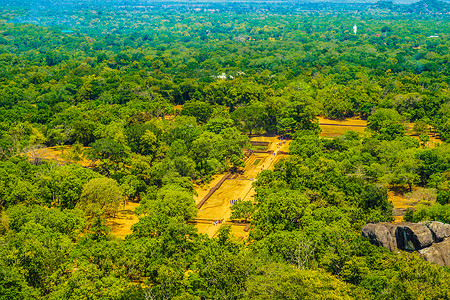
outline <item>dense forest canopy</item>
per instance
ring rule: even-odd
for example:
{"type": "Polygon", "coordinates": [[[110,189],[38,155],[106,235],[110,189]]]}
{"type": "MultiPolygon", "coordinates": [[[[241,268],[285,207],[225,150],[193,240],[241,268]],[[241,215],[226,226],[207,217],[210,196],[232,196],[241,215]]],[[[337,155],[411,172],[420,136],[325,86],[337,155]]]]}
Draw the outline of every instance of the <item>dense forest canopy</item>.
{"type": "Polygon", "coordinates": [[[427,262],[415,253],[393,252],[373,245],[361,235],[361,228],[368,222],[392,222],[394,213],[388,192],[400,190],[421,200],[416,209],[406,211],[405,220],[415,222],[433,220],[450,223],[450,152],[447,143],[450,139],[450,40],[449,3],[429,0],[406,5],[383,1],[375,3],[226,2],[71,1],[12,1],[0,6],[0,299],[318,299],[449,299],[450,269],[427,262]],[[290,139],[289,157],[261,172],[253,185],[256,192],[254,199],[231,204],[231,219],[251,222],[249,238],[243,242],[234,238],[229,224],[223,224],[212,239],[191,224],[198,212],[194,198],[197,187],[221,173],[239,174],[246,164],[243,149],[261,150],[248,142],[251,136],[266,134],[290,139]],[[111,234],[106,218],[113,218],[125,201],[138,202],[138,221],[124,240],[111,234]],[[320,136],[319,116],[334,120],[357,118],[368,121],[364,133],[350,131],[332,138],[320,136]],[[51,160],[44,154],[50,149],[59,153],[58,161],[51,160]]]}

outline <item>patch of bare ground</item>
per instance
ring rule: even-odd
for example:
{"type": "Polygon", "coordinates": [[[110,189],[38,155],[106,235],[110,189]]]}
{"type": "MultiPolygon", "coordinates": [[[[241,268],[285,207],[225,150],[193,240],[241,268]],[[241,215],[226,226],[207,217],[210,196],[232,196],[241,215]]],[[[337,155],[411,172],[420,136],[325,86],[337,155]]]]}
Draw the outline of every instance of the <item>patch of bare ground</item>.
{"type": "Polygon", "coordinates": [[[111,230],[111,234],[118,237],[123,238],[127,235],[131,234],[132,232],[131,228],[134,224],[138,222],[138,218],[135,213],[135,209],[139,206],[139,203],[132,202],[128,202],[120,207],[115,217],[111,217],[107,218],[107,222],[106,224],[111,230]]]}
{"type": "MultiPolygon", "coordinates": [[[[236,239],[245,240],[248,236],[248,228],[247,224],[233,223],[230,222],[231,210],[231,200],[253,200],[254,194],[254,190],[252,184],[256,178],[259,172],[265,169],[272,169],[275,163],[280,159],[288,155],[278,153],[279,151],[288,152],[290,141],[282,142],[278,137],[268,136],[253,136],[250,140],[265,142],[269,143],[267,150],[270,153],[253,153],[246,159],[245,166],[242,174],[234,174],[220,186],[220,187],[204,204],[199,210],[196,226],[200,232],[212,237],[216,235],[220,227],[224,224],[231,224],[231,232],[236,239]],[[223,223],[218,224],[213,221],[223,220],[223,223]]],[[[222,174],[213,179],[207,186],[200,187],[196,187],[196,190],[199,195],[196,197],[197,203],[206,195],[211,188],[215,186],[222,177],[222,174]]]]}
{"type": "Polygon", "coordinates": [[[394,208],[394,222],[402,222],[405,213],[408,208],[413,208],[419,204],[433,204],[436,200],[436,190],[418,187],[413,187],[411,192],[409,188],[405,186],[397,186],[388,188],[388,200],[393,204],[394,208]]]}
{"type": "Polygon", "coordinates": [[[197,194],[198,195],[193,195],[197,205],[206,195],[207,195],[210,190],[210,188],[216,185],[222,178],[225,174],[225,173],[221,174],[218,174],[213,176],[211,181],[209,183],[203,184],[198,184],[194,185],[194,188],[197,194]]]}
{"type": "MultiPolygon", "coordinates": [[[[436,202],[436,191],[432,189],[427,189],[414,186],[412,192],[405,186],[397,186],[388,188],[388,198],[392,203],[394,207],[394,218],[395,222],[402,222],[405,213],[408,208],[413,208],[417,205],[426,203],[428,204],[436,202]]],[[[367,133],[365,130],[367,125],[367,121],[356,118],[352,118],[340,121],[327,119],[322,117],[318,117],[321,129],[320,137],[337,137],[350,130],[360,133],[363,138],[367,133]]],[[[425,147],[434,147],[438,144],[442,143],[442,141],[436,133],[432,133],[428,133],[430,141],[426,143],[425,147]]],[[[413,123],[406,123],[406,134],[414,138],[419,139],[419,136],[413,130],[413,123]]]]}
{"type": "MultiPolygon", "coordinates": [[[[223,184],[199,210],[198,219],[209,220],[195,223],[200,233],[207,233],[211,237],[215,236],[221,224],[213,224],[213,220],[224,220],[223,224],[228,223],[232,224],[232,234],[238,239],[246,239],[248,235],[247,225],[243,224],[230,223],[229,219],[231,215],[231,205],[230,200],[238,199],[245,200],[252,200],[255,193],[252,184],[256,178],[258,173],[265,169],[271,169],[281,159],[288,156],[277,152],[289,152],[290,140],[282,143],[278,137],[263,135],[254,135],[251,140],[270,143],[266,150],[273,153],[254,153],[247,158],[243,174],[235,174],[223,184]]],[[[86,159],[81,156],[76,157],[72,146],[61,146],[57,147],[46,147],[31,149],[27,154],[31,160],[38,159],[52,160],[61,163],[76,163],[86,167],[92,166],[93,162],[86,159]]],[[[355,118],[339,121],[319,117],[320,126],[322,130],[320,137],[337,137],[350,130],[360,133],[364,137],[367,121],[355,118]]],[[[118,213],[115,218],[108,218],[108,224],[113,235],[122,238],[132,233],[131,228],[139,220],[134,212],[139,203],[128,202],[118,213]]],[[[388,194],[389,200],[394,204],[394,214],[396,223],[402,221],[407,208],[413,207],[423,200],[416,194],[411,193],[404,187],[389,188],[388,194]]],[[[210,190],[214,186],[220,181],[225,174],[218,174],[207,184],[194,186],[197,194],[194,198],[198,204],[210,190]]],[[[437,137],[430,134],[429,148],[442,141],[437,137]]],[[[408,134],[414,137],[419,138],[408,129],[408,134]]],[[[413,192],[422,190],[419,188],[414,188],[413,192]]],[[[175,109],[182,109],[178,105],[175,109]]]]}
{"type": "MultiPolygon", "coordinates": [[[[351,130],[360,133],[362,138],[368,134],[366,130],[367,125],[367,121],[363,120],[359,118],[350,118],[343,120],[333,120],[318,116],[319,122],[321,130],[320,136],[329,138],[341,136],[344,133],[351,130]]],[[[426,144],[425,147],[434,147],[438,144],[443,142],[440,138],[438,134],[430,127],[430,131],[427,135],[431,138],[426,144]]],[[[408,135],[419,140],[419,136],[413,129],[414,123],[405,123],[406,131],[406,135],[408,135]]]]}
{"type": "Polygon", "coordinates": [[[348,131],[354,131],[363,134],[368,123],[364,120],[356,118],[351,118],[343,120],[333,120],[318,116],[320,127],[322,130],[319,136],[332,138],[333,137],[337,137],[348,131]]]}
{"type": "MultiPolygon", "coordinates": [[[[443,141],[437,133],[432,130],[426,134],[430,137],[428,138],[430,138],[428,142],[426,142],[425,146],[427,147],[431,147],[431,148],[436,146],[439,144],[443,143],[443,141]]],[[[420,140],[419,136],[420,135],[413,131],[413,123],[409,123],[405,125],[406,129],[406,134],[418,140],[420,140]]]]}
{"type": "Polygon", "coordinates": [[[89,147],[81,147],[80,149],[76,149],[71,145],[63,145],[65,146],[43,147],[36,147],[29,149],[26,154],[31,162],[35,162],[44,160],[53,161],[62,164],[70,164],[75,163],[85,167],[91,167],[95,162],[87,159],[83,156],[83,152],[89,149],[89,147]]]}

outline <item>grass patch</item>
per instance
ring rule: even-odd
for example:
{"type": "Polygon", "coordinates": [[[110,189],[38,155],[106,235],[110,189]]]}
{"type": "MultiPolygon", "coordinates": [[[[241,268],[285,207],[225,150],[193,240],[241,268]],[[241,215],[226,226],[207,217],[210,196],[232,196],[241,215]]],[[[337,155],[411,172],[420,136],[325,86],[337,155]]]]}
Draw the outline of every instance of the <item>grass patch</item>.
{"type": "Polygon", "coordinates": [[[255,166],[259,164],[261,160],[262,159],[259,159],[255,160],[256,161],[252,164],[255,166]]]}
{"type": "Polygon", "coordinates": [[[268,147],[266,146],[253,146],[253,145],[249,148],[252,150],[256,150],[267,151],[268,147]]]}

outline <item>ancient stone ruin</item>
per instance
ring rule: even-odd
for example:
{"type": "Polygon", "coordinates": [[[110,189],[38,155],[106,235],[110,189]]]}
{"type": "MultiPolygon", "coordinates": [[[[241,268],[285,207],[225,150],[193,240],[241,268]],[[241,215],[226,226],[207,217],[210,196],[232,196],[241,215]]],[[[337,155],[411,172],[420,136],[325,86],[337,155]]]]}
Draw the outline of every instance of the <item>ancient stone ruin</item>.
{"type": "Polygon", "coordinates": [[[384,247],[392,251],[402,250],[412,252],[417,250],[425,260],[441,265],[450,266],[450,224],[433,221],[434,222],[410,223],[406,222],[398,223],[368,223],[362,230],[362,235],[369,238],[370,242],[375,245],[384,247]]]}

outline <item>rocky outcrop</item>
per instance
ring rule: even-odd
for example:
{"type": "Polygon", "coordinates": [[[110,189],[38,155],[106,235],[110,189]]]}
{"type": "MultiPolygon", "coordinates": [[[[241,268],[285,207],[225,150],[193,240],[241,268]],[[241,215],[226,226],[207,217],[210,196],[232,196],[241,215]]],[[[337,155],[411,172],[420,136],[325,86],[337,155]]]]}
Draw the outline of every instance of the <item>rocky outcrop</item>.
{"type": "Polygon", "coordinates": [[[428,227],[431,232],[432,233],[434,242],[440,242],[444,240],[445,238],[450,237],[450,224],[446,224],[441,222],[431,221],[433,222],[426,222],[422,223],[424,224],[428,227]]]}
{"type": "Polygon", "coordinates": [[[409,251],[416,251],[430,246],[433,242],[432,233],[426,225],[417,223],[399,223],[395,232],[396,239],[397,243],[397,248],[402,250],[409,251]]]}
{"type": "Polygon", "coordinates": [[[371,243],[378,246],[382,246],[394,252],[398,249],[412,252],[417,251],[427,260],[442,265],[450,265],[450,224],[432,221],[434,222],[410,223],[406,222],[398,223],[368,223],[362,230],[362,235],[368,238],[371,243]]]}
{"type": "Polygon", "coordinates": [[[390,223],[368,223],[362,230],[362,235],[369,238],[370,242],[375,245],[379,246],[383,246],[391,251],[395,251],[397,248],[397,242],[395,236],[395,232],[397,227],[396,224],[390,223]]]}
{"type": "Polygon", "coordinates": [[[450,266],[450,238],[448,238],[443,241],[438,243],[435,243],[429,247],[421,250],[419,250],[419,252],[424,259],[442,266],[450,266]]]}

